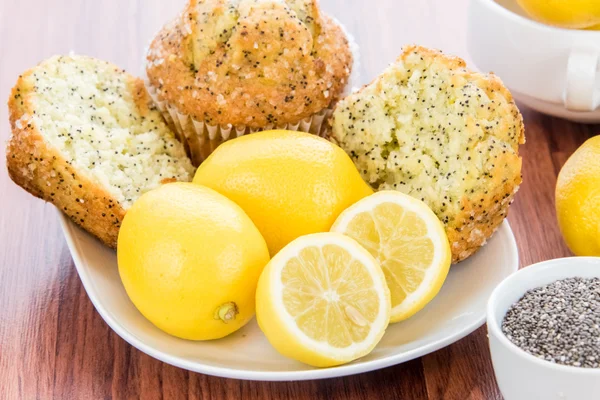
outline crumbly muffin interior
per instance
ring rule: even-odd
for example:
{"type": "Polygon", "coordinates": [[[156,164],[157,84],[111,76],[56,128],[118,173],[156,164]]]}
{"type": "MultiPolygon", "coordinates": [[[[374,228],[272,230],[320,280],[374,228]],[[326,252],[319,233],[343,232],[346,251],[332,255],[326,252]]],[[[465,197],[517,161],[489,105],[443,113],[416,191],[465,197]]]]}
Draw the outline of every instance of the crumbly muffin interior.
{"type": "Polygon", "coordinates": [[[522,119],[510,96],[496,77],[466,71],[463,60],[446,57],[436,53],[413,49],[408,51],[371,84],[340,102],[333,115],[333,136],[353,159],[364,179],[377,190],[390,189],[398,190],[425,201],[447,226],[453,225],[457,217],[463,218],[465,209],[471,213],[466,218],[486,220],[488,209],[512,196],[520,181],[521,160],[518,155],[518,145],[523,139],[522,119]]]}
{"type": "Polygon", "coordinates": [[[158,186],[166,180],[189,181],[193,176],[194,169],[183,148],[166,125],[160,113],[153,108],[141,81],[105,62],[86,57],[53,57],[38,66],[24,79],[28,86],[27,90],[18,94],[25,101],[32,102],[35,113],[31,118],[49,144],[60,151],[68,163],[79,169],[88,171],[88,177],[94,182],[104,187],[126,210],[143,193],[158,186]]]}

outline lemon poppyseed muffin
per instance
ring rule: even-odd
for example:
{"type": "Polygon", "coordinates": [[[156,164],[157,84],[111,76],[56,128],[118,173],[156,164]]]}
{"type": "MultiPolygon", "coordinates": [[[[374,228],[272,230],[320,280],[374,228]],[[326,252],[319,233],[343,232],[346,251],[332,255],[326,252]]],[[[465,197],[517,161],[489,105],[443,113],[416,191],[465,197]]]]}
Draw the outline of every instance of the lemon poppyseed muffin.
{"type": "Polygon", "coordinates": [[[190,0],[182,13],[160,31],[151,44],[147,56],[147,74],[151,93],[172,124],[185,138],[194,162],[198,164],[204,159],[224,140],[255,131],[276,127],[320,134],[325,113],[338,99],[347,83],[353,59],[348,40],[341,27],[319,9],[315,0],[190,0]]]}
{"type": "Polygon", "coordinates": [[[141,80],[132,76],[113,64],[86,56],[56,56],[23,73],[12,90],[8,103],[12,135],[7,150],[7,169],[12,180],[32,194],[52,203],[74,221],[112,247],[116,247],[118,231],[125,213],[138,197],[168,181],[190,181],[193,175],[194,169],[183,148],[154,106],[141,80]]]}
{"type": "Polygon", "coordinates": [[[518,153],[519,144],[524,143],[524,128],[521,115],[508,90],[495,75],[470,71],[463,60],[445,55],[438,51],[416,46],[407,46],[399,58],[370,84],[339,102],[332,116],[332,137],[351,157],[365,180],[377,190],[392,189],[403,192],[426,202],[445,225],[451,245],[454,263],[463,260],[478,250],[494,232],[507,215],[509,205],[521,182],[521,160],[518,153]]]}

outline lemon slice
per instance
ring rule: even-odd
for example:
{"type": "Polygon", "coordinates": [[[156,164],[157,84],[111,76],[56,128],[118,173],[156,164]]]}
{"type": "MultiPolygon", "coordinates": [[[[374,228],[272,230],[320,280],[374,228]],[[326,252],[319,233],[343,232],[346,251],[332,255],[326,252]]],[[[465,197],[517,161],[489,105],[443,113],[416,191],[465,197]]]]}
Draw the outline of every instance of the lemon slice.
{"type": "Polygon", "coordinates": [[[283,355],[313,366],[325,367],[343,364],[368,354],[380,340],[389,322],[390,298],[384,275],[376,260],[353,239],[337,233],[319,233],[300,237],[286,246],[267,264],[259,280],[256,298],[256,313],[259,326],[273,346],[283,355]]]}
{"type": "Polygon", "coordinates": [[[451,262],[451,253],[449,243],[443,225],[427,205],[421,201],[402,193],[394,191],[381,191],[359,201],[344,211],[337,219],[330,231],[342,233],[353,238],[369,251],[379,262],[386,277],[392,300],[391,322],[397,322],[409,318],[420,310],[436,296],[445,281],[451,262]]]}

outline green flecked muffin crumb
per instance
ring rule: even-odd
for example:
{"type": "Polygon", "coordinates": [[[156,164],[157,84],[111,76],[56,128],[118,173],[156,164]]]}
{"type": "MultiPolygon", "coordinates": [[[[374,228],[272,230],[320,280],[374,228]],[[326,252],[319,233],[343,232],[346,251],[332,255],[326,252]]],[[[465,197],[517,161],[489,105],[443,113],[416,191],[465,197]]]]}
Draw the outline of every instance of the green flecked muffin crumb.
{"type": "Polygon", "coordinates": [[[438,51],[410,45],[395,62],[370,84],[339,102],[332,116],[332,140],[338,143],[352,158],[364,179],[377,190],[392,189],[406,193],[427,203],[445,225],[451,244],[454,262],[464,260],[480,248],[505,218],[510,204],[521,182],[521,160],[518,154],[518,145],[524,142],[524,130],[522,118],[509,92],[497,77],[470,71],[461,59],[444,55],[438,51]]]}

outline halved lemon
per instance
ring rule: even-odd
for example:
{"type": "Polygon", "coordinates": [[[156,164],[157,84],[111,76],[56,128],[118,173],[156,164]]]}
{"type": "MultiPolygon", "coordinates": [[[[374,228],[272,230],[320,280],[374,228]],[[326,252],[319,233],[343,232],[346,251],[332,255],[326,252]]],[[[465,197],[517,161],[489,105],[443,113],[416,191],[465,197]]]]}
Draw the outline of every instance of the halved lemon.
{"type": "Polygon", "coordinates": [[[256,298],[256,313],[259,326],[273,346],[282,354],[298,361],[317,367],[325,367],[343,364],[368,354],[380,340],[389,322],[390,310],[390,297],[384,274],[376,260],[353,239],[337,233],[318,233],[300,237],[286,246],[267,264],[259,280],[256,298]]]}
{"type": "Polygon", "coordinates": [[[423,308],[437,295],[447,276],[451,262],[451,250],[443,225],[429,207],[421,201],[405,194],[395,191],[381,191],[359,201],[344,211],[337,219],[330,231],[341,233],[353,238],[371,253],[379,262],[386,277],[392,300],[391,323],[407,319],[423,308]]]}

